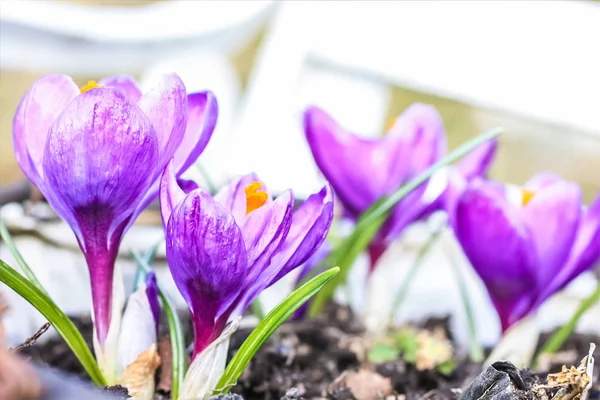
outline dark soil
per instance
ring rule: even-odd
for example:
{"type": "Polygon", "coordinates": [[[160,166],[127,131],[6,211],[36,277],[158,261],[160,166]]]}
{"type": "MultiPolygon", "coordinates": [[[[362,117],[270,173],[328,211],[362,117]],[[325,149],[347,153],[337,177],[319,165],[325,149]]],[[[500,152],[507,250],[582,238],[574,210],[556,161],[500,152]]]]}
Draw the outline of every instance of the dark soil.
{"type": "MultiPolygon", "coordinates": [[[[316,399],[351,400],[356,398],[349,380],[367,376],[367,382],[378,382],[384,392],[389,388],[392,394],[404,399],[457,399],[461,393],[482,371],[482,366],[471,362],[464,356],[454,354],[456,366],[450,375],[446,376],[435,370],[421,371],[401,358],[391,362],[372,364],[366,359],[367,344],[362,325],[346,307],[330,306],[322,317],[308,321],[291,321],[285,324],[265,343],[231,391],[240,394],[245,400],[262,399],[316,399]]],[[[22,349],[21,353],[37,361],[46,363],[87,380],[85,373],[72,353],[59,337],[22,349]]],[[[552,372],[558,372],[563,364],[578,366],[582,357],[587,354],[590,342],[600,343],[600,338],[576,334],[565,345],[560,357],[546,363],[552,372]]],[[[233,356],[250,333],[250,329],[241,329],[232,337],[229,357],[233,356]]],[[[73,319],[91,347],[92,327],[90,317],[73,319]]],[[[539,373],[519,371],[526,387],[545,379],[546,370],[539,373]]],[[[421,328],[428,329],[443,328],[450,339],[447,319],[429,319],[421,328]]],[[[168,393],[158,391],[155,400],[169,400],[168,393]]],[[[599,368],[595,368],[594,381],[596,390],[600,381],[599,368]]],[[[596,391],[591,393],[590,400],[600,400],[596,391]]],[[[188,325],[186,337],[191,341],[191,330],[188,325]]],[[[549,335],[543,335],[542,342],[547,339],[549,335]]]]}

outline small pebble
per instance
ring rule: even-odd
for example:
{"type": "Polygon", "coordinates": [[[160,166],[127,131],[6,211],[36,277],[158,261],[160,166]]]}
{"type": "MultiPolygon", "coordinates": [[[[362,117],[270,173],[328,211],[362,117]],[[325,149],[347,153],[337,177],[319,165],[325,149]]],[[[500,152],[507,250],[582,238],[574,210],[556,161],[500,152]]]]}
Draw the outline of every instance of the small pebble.
{"type": "Polygon", "coordinates": [[[290,388],[286,393],[281,399],[282,400],[299,400],[303,399],[300,392],[298,388],[290,388]]]}
{"type": "Polygon", "coordinates": [[[237,394],[227,393],[229,394],[223,394],[212,396],[208,399],[211,400],[244,400],[244,399],[241,395],[237,394]]]}

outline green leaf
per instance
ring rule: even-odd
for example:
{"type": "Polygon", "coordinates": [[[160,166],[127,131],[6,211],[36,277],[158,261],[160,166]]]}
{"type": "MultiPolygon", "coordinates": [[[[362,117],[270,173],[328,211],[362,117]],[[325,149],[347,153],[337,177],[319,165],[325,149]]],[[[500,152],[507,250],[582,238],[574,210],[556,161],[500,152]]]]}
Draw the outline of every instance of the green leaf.
{"type": "MultiPolygon", "coordinates": [[[[168,297],[157,279],[157,284],[159,296],[166,314],[168,324],[172,350],[172,380],[171,399],[178,400],[179,390],[183,385],[183,381],[186,371],[186,361],[185,344],[182,324],[174,306],[168,297]]],[[[134,249],[131,253],[138,265],[147,273],[150,271],[150,267],[144,258],[137,252],[134,249]]]]}
{"type": "MultiPolygon", "coordinates": [[[[145,282],[147,274],[146,270],[138,263],[136,270],[136,275],[135,273],[133,291],[135,292],[139,286],[145,282]]],[[[146,253],[144,257],[147,266],[150,267],[152,264],[156,255],[159,246],[164,239],[161,239],[152,246],[146,253]]]]}
{"type": "Polygon", "coordinates": [[[410,328],[405,328],[398,331],[397,336],[397,343],[403,354],[403,357],[406,362],[414,364],[416,361],[416,357],[419,346],[418,336],[418,332],[410,328]]]}
{"type": "Polygon", "coordinates": [[[339,271],[339,268],[335,267],[320,274],[294,291],[272,310],[266,316],[251,333],[229,363],[220,381],[214,394],[227,393],[237,380],[252,358],[269,336],[311,297],[327,284],[339,271]]]}
{"type": "Polygon", "coordinates": [[[453,372],[455,368],[455,362],[452,360],[448,360],[436,366],[437,371],[446,376],[450,376],[453,372]]]}
{"type": "Polygon", "coordinates": [[[544,345],[534,361],[534,368],[537,364],[539,355],[544,354],[552,354],[558,351],[576,328],[579,320],[591,307],[600,301],[600,280],[598,280],[596,290],[588,297],[582,300],[578,308],[569,321],[553,334],[544,345]]]}
{"type": "Polygon", "coordinates": [[[393,323],[396,315],[397,315],[401,305],[406,297],[417,273],[425,258],[431,248],[435,243],[443,231],[444,227],[440,227],[434,231],[425,244],[420,249],[412,265],[402,282],[400,288],[396,294],[389,316],[389,322],[393,323]]]}
{"type": "Polygon", "coordinates": [[[33,284],[41,291],[46,294],[48,293],[41,284],[37,278],[34,272],[30,268],[15,245],[9,232],[2,220],[0,218],[0,236],[5,243],[8,248],[15,259],[21,270],[25,275],[29,281],[33,284]]]}
{"type": "Polygon", "coordinates": [[[99,386],[106,386],[106,382],[93,355],[82,336],[73,323],[57,306],[47,295],[0,259],[0,280],[31,304],[35,308],[49,321],[73,352],[91,378],[94,383],[99,386]]]}
{"type": "Polygon", "coordinates": [[[346,280],[347,275],[357,256],[365,250],[381,226],[387,218],[388,214],[398,202],[429,179],[439,169],[455,162],[481,144],[494,138],[503,131],[499,127],[478,136],[468,141],[431,166],[421,174],[389,196],[384,197],[374,204],[361,216],[352,232],[341,245],[332,251],[329,257],[320,265],[335,265],[340,268],[340,272],[331,283],[320,292],[311,304],[309,311],[309,316],[315,316],[319,314],[324,306],[332,297],[337,287],[346,280]]]}
{"type": "Polygon", "coordinates": [[[399,359],[400,352],[398,348],[388,344],[382,343],[377,343],[369,349],[367,356],[368,360],[373,363],[379,363],[393,361],[399,359]]]}
{"type": "Polygon", "coordinates": [[[455,258],[448,250],[446,250],[447,258],[454,275],[457,282],[461,297],[462,303],[467,319],[469,339],[469,358],[475,362],[482,362],[484,359],[484,351],[482,346],[477,339],[476,326],[477,326],[473,310],[472,303],[467,285],[463,275],[460,270],[455,258]]]}

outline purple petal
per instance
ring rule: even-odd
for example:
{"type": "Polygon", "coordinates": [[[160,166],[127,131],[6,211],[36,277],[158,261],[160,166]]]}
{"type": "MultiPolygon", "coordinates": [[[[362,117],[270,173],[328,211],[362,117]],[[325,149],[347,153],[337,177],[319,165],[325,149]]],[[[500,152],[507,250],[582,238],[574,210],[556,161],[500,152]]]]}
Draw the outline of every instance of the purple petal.
{"type": "Polygon", "coordinates": [[[231,214],[208,194],[197,190],[186,196],[182,203],[176,206],[169,221],[166,234],[167,257],[170,270],[178,288],[191,310],[195,329],[195,353],[202,350],[215,332],[210,332],[214,326],[219,310],[229,307],[239,293],[247,273],[247,257],[242,232],[231,214]]]}
{"type": "Polygon", "coordinates": [[[524,188],[525,188],[534,192],[537,192],[542,189],[559,182],[563,182],[563,179],[555,173],[547,172],[542,172],[536,174],[525,183],[524,188]]]}
{"type": "Polygon", "coordinates": [[[311,256],[321,245],[324,241],[330,228],[333,217],[333,199],[331,189],[329,185],[325,185],[319,192],[310,196],[292,215],[292,221],[289,232],[285,241],[271,262],[273,265],[282,266],[279,272],[269,284],[270,286],[294,269],[307,261],[311,256]]]}
{"type": "Polygon", "coordinates": [[[186,127],[187,117],[187,98],[185,86],[179,77],[174,74],[164,76],[158,87],[143,95],[138,104],[152,122],[158,138],[159,144],[160,157],[157,163],[157,167],[162,170],[173,156],[177,148],[182,141],[186,127]]]}
{"type": "MultiPolygon", "coordinates": [[[[246,217],[246,211],[247,207],[246,200],[245,188],[254,182],[258,182],[262,184],[262,190],[269,194],[263,182],[259,180],[258,176],[254,173],[252,173],[238,178],[219,190],[214,199],[224,206],[235,218],[239,225],[243,224],[246,217]]],[[[267,199],[267,203],[272,201],[270,194],[267,199]]]]}
{"type": "Polygon", "coordinates": [[[187,124],[183,140],[175,152],[174,156],[175,162],[175,166],[178,176],[189,168],[197,159],[206,147],[213,132],[216,124],[218,113],[218,105],[213,93],[209,92],[194,93],[187,96],[188,112],[187,124]]]}
{"type": "Polygon", "coordinates": [[[580,219],[576,239],[565,266],[558,272],[539,299],[540,303],[550,296],[563,288],[582,273],[591,268],[600,260],[600,194],[593,203],[589,206],[580,219]]]}
{"type": "Polygon", "coordinates": [[[495,156],[497,147],[497,140],[494,138],[483,143],[471,151],[455,164],[454,167],[464,178],[467,182],[476,177],[485,176],[495,156]]]}
{"type": "Polygon", "coordinates": [[[273,201],[251,212],[246,218],[242,228],[248,259],[248,274],[245,281],[242,297],[236,301],[236,307],[233,316],[241,315],[253,300],[265,289],[282,266],[271,262],[273,257],[285,241],[289,231],[292,219],[292,212],[294,199],[291,191],[286,191],[273,201]]]}
{"type": "Polygon", "coordinates": [[[185,194],[191,193],[190,192],[199,188],[199,186],[196,182],[192,180],[182,179],[177,179],[177,183],[178,185],[185,194]]]}
{"type": "Polygon", "coordinates": [[[139,101],[142,96],[142,93],[133,77],[126,75],[122,75],[114,77],[108,77],[104,78],[98,82],[99,85],[116,89],[120,91],[133,102],[136,103],[139,101]]]}
{"type": "Polygon", "coordinates": [[[573,246],[581,212],[581,193],[579,187],[573,183],[562,181],[547,186],[536,193],[526,206],[521,209],[523,219],[531,234],[537,253],[537,258],[541,263],[538,272],[538,279],[543,288],[557,275],[564,264],[573,246]]]}
{"type": "Polygon", "coordinates": [[[16,112],[13,125],[13,138],[16,160],[24,173],[40,190],[44,191],[40,184],[40,178],[43,173],[41,167],[45,146],[50,128],[56,119],[65,109],[70,102],[80,94],[79,89],[70,77],[63,75],[47,75],[34,82],[21,101],[16,112]]]}
{"type": "Polygon", "coordinates": [[[110,308],[114,260],[125,227],[134,215],[135,211],[154,179],[153,172],[148,166],[155,165],[158,157],[158,144],[153,126],[141,110],[121,93],[113,89],[93,89],[75,98],[53,124],[48,135],[43,161],[44,195],[59,215],[70,224],[85,254],[91,274],[94,308],[100,344],[110,321],[110,308]]]}
{"type": "Polygon", "coordinates": [[[537,286],[536,277],[538,264],[533,243],[524,224],[520,219],[518,212],[503,197],[499,196],[495,188],[483,180],[475,179],[465,191],[457,203],[455,233],[468,259],[486,286],[500,318],[503,331],[507,329],[530,311],[537,286]]]}
{"type": "Polygon", "coordinates": [[[363,139],[343,129],[337,122],[323,111],[315,107],[309,108],[305,113],[304,124],[306,136],[316,163],[346,207],[355,213],[360,213],[382,197],[398,189],[402,183],[421,172],[437,160],[445,150],[445,138],[442,121],[436,110],[432,107],[421,104],[413,104],[396,121],[395,125],[386,136],[380,139],[363,139]]]}
{"type": "Polygon", "coordinates": [[[171,160],[165,169],[162,176],[160,184],[160,207],[163,226],[165,231],[173,210],[178,204],[182,202],[186,194],[179,186],[174,173],[173,161],[171,160]]]}
{"type": "Polygon", "coordinates": [[[154,271],[150,271],[147,276],[146,281],[146,293],[148,300],[154,319],[156,325],[157,335],[160,321],[160,306],[158,294],[158,288],[156,280],[156,276],[154,271]]]}

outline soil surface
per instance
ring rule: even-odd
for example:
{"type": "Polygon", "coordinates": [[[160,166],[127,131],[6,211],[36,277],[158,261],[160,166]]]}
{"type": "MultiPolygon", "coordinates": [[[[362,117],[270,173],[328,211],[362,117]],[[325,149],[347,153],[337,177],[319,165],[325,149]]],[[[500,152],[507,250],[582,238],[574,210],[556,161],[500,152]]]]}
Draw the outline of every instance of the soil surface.
{"type": "MultiPolygon", "coordinates": [[[[414,364],[399,357],[393,361],[369,363],[368,350],[373,341],[367,337],[359,320],[346,307],[330,306],[322,317],[308,321],[288,321],[262,347],[231,391],[247,400],[260,399],[308,399],[356,400],[383,399],[458,399],[463,390],[482,372],[482,366],[468,360],[464,355],[452,354],[454,367],[450,373],[443,374],[434,369],[418,369],[414,364]]],[[[600,343],[600,337],[575,334],[557,355],[541,363],[541,372],[519,371],[526,388],[545,380],[547,371],[559,372],[563,364],[578,366],[581,359],[588,351],[590,342],[600,343]]],[[[84,379],[88,379],[77,360],[60,338],[53,338],[42,344],[38,343],[20,350],[21,354],[71,373],[84,379]]],[[[451,340],[447,319],[431,319],[418,328],[430,331],[443,332],[451,340]]],[[[241,329],[232,336],[229,358],[233,356],[250,333],[250,329],[241,329]]],[[[90,317],[73,319],[91,347],[92,326],[90,317]]],[[[588,400],[600,400],[600,368],[595,368],[594,389],[588,400]]],[[[155,400],[170,400],[168,391],[158,390],[155,400]]],[[[186,341],[191,342],[191,329],[188,323],[186,331],[186,341]]],[[[111,392],[122,393],[122,389],[116,388],[111,392]]],[[[550,336],[546,333],[542,338],[542,343],[550,336]]],[[[157,383],[161,375],[160,369],[157,373],[157,383]]],[[[166,333],[166,327],[161,327],[161,333],[166,333]]]]}

